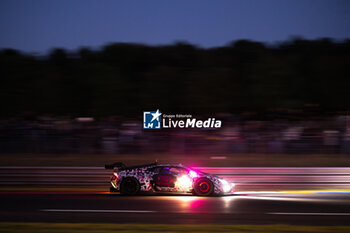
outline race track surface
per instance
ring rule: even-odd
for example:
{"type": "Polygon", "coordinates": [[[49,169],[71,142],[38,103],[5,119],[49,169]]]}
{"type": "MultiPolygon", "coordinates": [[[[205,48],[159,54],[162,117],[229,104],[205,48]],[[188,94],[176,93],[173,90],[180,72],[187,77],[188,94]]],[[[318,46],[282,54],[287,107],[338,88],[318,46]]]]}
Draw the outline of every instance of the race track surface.
{"type": "Polygon", "coordinates": [[[154,195],[128,196],[99,192],[78,192],[74,193],[54,192],[0,192],[0,219],[4,222],[69,222],[124,223],[147,223],[170,224],[287,224],[314,225],[350,225],[350,194],[346,193],[300,194],[252,193],[221,197],[197,197],[189,195],[154,195]]]}

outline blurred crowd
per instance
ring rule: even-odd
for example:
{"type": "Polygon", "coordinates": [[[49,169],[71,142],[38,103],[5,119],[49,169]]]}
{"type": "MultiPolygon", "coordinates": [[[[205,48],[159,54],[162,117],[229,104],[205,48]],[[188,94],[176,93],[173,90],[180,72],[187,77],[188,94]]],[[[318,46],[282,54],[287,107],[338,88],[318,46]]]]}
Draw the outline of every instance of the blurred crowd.
{"type": "Polygon", "coordinates": [[[288,120],[281,119],[269,120],[248,119],[240,116],[225,116],[223,120],[222,128],[213,130],[203,129],[174,129],[146,130],[142,129],[142,120],[128,121],[116,118],[112,118],[97,120],[89,117],[77,118],[42,117],[30,120],[14,119],[0,121],[0,153],[60,153],[83,154],[114,154],[118,153],[125,154],[161,153],[184,154],[263,153],[288,154],[350,154],[350,122],[347,116],[313,117],[288,120]]]}

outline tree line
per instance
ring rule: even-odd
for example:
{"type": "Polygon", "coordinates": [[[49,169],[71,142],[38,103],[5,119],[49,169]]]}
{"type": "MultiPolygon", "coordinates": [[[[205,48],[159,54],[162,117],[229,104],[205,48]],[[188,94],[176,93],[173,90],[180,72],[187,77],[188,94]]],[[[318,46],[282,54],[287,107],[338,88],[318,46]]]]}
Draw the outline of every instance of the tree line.
{"type": "Polygon", "coordinates": [[[36,115],[47,114],[69,116],[92,116],[96,117],[113,116],[139,117],[143,111],[160,109],[164,112],[173,113],[212,115],[218,113],[264,112],[274,109],[301,109],[308,105],[316,106],[319,112],[349,111],[350,107],[349,95],[350,81],[350,40],[336,42],[330,39],[309,40],[295,39],[271,46],[259,42],[244,40],[235,41],[223,47],[203,48],[184,42],[180,42],[170,45],[160,46],[126,43],[117,43],[109,44],[98,50],[83,48],[76,51],[70,51],[60,48],[54,49],[46,56],[36,56],[11,49],[0,50],[0,117],[10,117],[25,114],[36,115]]]}

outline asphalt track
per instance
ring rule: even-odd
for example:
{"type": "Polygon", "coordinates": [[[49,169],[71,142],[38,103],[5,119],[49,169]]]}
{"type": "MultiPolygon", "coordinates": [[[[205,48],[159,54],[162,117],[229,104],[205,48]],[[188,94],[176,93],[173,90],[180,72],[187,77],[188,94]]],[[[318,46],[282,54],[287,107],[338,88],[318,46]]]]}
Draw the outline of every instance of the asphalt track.
{"type": "Polygon", "coordinates": [[[101,223],[147,223],[170,224],[283,224],[310,225],[350,225],[350,193],[345,193],[284,194],[278,193],[245,193],[222,197],[199,197],[188,195],[156,195],[126,196],[101,192],[77,192],[73,193],[55,192],[0,192],[0,218],[2,222],[60,222],[71,223],[78,222],[101,223]]]}

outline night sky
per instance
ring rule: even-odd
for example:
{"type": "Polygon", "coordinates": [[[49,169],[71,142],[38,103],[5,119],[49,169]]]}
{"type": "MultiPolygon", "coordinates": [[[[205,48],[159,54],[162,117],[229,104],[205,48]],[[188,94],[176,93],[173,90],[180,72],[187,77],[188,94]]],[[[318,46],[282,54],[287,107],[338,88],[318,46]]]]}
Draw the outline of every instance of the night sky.
{"type": "Polygon", "coordinates": [[[289,39],[293,36],[300,36],[307,39],[314,39],[322,37],[327,37],[338,39],[350,38],[350,1],[342,0],[264,0],[244,0],[240,1],[230,0],[133,0],[115,1],[101,0],[62,0],[58,1],[48,0],[0,0],[0,48],[12,48],[28,52],[35,52],[44,53],[54,47],[63,47],[69,49],[76,49],[82,46],[97,48],[111,42],[131,42],[144,43],[153,45],[174,43],[176,41],[186,41],[204,47],[222,46],[233,40],[242,39],[248,39],[272,43],[289,39]]]}

